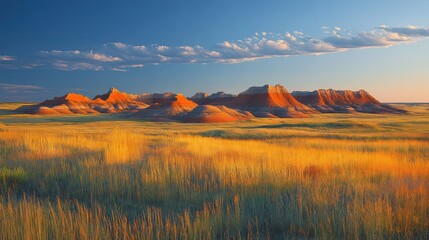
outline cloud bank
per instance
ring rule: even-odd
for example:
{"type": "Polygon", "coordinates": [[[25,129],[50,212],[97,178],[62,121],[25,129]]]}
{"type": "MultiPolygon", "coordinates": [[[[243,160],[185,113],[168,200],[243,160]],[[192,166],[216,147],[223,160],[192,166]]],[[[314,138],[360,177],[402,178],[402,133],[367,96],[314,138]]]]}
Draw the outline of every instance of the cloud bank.
{"type": "Polygon", "coordinates": [[[147,45],[131,45],[119,42],[105,44],[96,50],[58,50],[42,51],[32,60],[23,60],[10,56],[0,56],[0,67],[19,68],[49,67],[61,70],[94,70],[99,71],[103,70],[124,71],[134,68],[140,68],[148,64],[181,63],[237,63],[275,57],[283,57],[303,55],[316,55],[346,51],[352,49],[375,47],[389,47],[397,44],[414,42],[420,39],[429,37],[429,28],[413,26],[397,27],[390,27],[383,25],[369,31],[355,34],[346,31],[338,27],[331,28],[323,27],[324,31],[328,34],[326,37],[319,39],[308,36],[301,32],[287,32],[283,34],[268,33],[264,32],[255,34],[245,39],[234,41],[225,41],[209,49],[203,47],[199,45],[193,46],[167,46],[155,44],[147,45]]]}

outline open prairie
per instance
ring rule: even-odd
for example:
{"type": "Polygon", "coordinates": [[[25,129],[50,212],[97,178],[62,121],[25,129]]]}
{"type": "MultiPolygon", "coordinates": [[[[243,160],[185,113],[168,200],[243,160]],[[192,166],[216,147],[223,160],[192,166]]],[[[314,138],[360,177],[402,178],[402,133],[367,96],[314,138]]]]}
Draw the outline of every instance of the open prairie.
{"type": "Polygon", "coordinates": [[[254,119],[232,123],[198,124],[171,122],[151,122],[129,117],[125,114],[110,114],[54,116],[18,115],[11,112],[18,105],[2,104],[0,114],[0,239],[256,239],[260,238],[283,239],[313,238],[318,239],[429,239],[429,105],[402,105],[410,114],[320,114],[301,119],[254,119]]]}

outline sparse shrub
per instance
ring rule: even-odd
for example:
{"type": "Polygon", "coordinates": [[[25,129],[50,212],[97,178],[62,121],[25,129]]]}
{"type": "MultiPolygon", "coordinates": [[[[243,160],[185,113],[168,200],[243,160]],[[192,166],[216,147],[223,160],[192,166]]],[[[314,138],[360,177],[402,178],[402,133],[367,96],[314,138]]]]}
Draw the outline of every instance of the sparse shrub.
{"type": "Polygon", "coordinates": [[[323,173],[323,169],[320,167],[315,165],[311,165],[304,168],[303,173],[304,177],[306,177],[314,179],[322,175],[323,173]]]}

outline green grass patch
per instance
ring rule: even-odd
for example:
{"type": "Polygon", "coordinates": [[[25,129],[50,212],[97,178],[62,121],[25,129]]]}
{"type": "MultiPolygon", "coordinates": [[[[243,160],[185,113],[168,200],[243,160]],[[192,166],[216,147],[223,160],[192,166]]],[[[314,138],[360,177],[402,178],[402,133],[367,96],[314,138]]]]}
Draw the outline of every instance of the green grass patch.
{"type": "Polygon", "coordinates": [[[0,184],[3,188],[7,188],[14,187],[25,184],[28,180],[28,175],[26,171],[21,167],[13,168],[1,167],[0,170],[0,184]]]}

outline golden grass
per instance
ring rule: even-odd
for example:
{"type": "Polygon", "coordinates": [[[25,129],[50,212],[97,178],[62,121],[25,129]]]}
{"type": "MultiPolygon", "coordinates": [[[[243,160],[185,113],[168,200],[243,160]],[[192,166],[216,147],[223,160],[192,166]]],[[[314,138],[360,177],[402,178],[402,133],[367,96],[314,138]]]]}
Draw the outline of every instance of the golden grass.
{"type": "Polygon", "coordinates": [[[61,118],[47,119],[36,117],[39,123],[27,124],[8,115],[2,117],[4,124],[0,126],[0,239],[205,239],[256,238],[377,239],[384,238],[429,239],[429,112],[420,110],[415,114],[400,116],[330,114],[308,119],[266,119],[230,124],[200,124],[156,123],[110,119],[92,122],[85,116],[73,122],[55,122],[61,118]]]}

